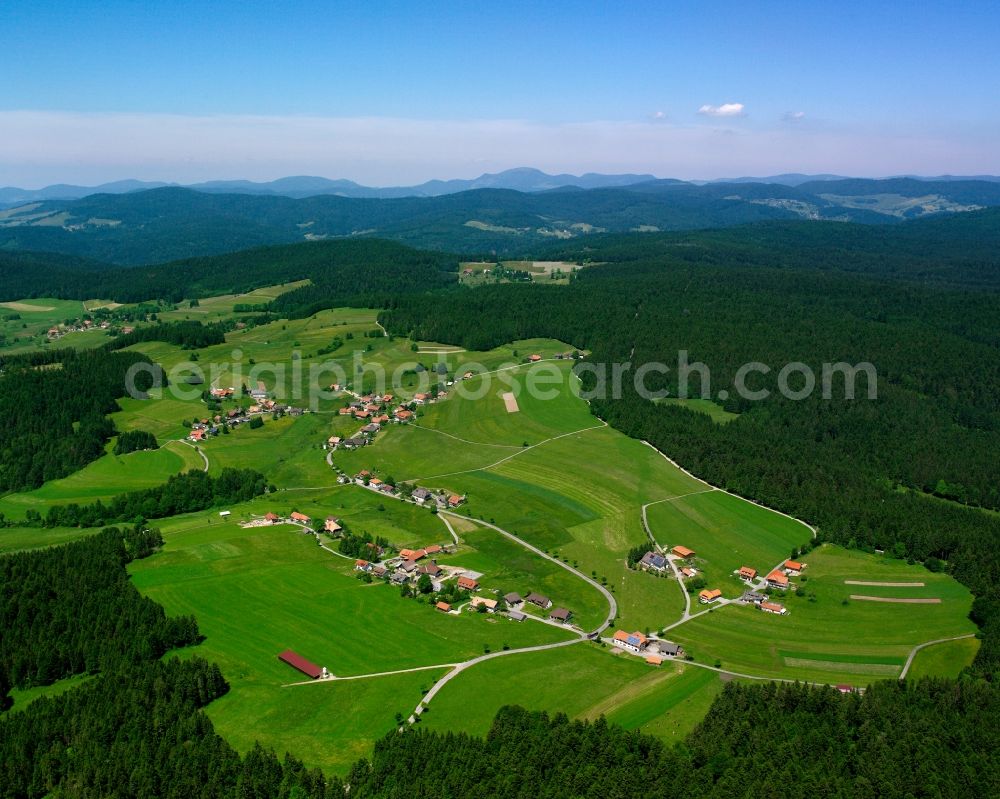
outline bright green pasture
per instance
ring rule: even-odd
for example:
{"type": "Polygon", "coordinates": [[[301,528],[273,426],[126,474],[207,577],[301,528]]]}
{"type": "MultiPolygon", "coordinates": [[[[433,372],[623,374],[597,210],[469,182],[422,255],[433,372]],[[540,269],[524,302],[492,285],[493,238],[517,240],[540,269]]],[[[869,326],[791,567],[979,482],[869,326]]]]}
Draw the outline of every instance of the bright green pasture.
{"type": "Polygon", "coordinates": [[[626,552],[647,540],[641,526],[640,507],[648,501],[684,493],[699,485],[674,467],[650,448],[605,427],[596,427],[533,448],[491,469],[447,478],[451,486],[470,497],[466,514],[487,518],[538,546],[576,563],[585,572],[606,579],[619,600],[619,612],[623,625],[640,629],[658,629],[677,617],[683,606],[678,585],[667,579],[626,569],[626,552]]]}
{"type": "MultiPolygon", "coordinates": [[[[802,592],[780,600],[791,611],[785,617],[764,613],[750,606],[732,605],[722,607],[671,630],[670,636],[700,662],[712,664],[718,658],[723,667],[737,672],[818,682],[863,685],[875,679],[896,677],[910,651],[919,643],[976,631],[968,616],[972,598],[968,590],[947,575],[930,573],[921,567],[824,544],[806,556],[805,581],[797,580],[802,592]],[[850,594],[887,597],[940,598],[941,604],[902,604],[851,600],[850,594]],[[926,585],[917,589],[845,585],[847,579],[890,582],[922,582],[926,585]],[[815,602],[804,595],[815,593],[815,602]]],[[[967,664],[974,654],[970,649],[960,653],[967,664]]]]}
{"type": "MultiPolygon", "coordinates": [[[[50,344],[47,338],[48,329],[69,319],[78,319],[84,312],[83,302],[46,298],[0,303],[0,347],[9,352],[33,351],[50,347],[54,348],[73,347],[78,339],[93,338],[93,332],[72,333],[50,344]]],[[[105,331],[97,331],[104,341],[105,331]]]]}
{"type": "MultiPolygon", "coordinates": [[[[329,773],[345,773],[360,758],[371,758],[374,743],[396,727],[395,714],[400,713],[407,719],[421,699],[422,695],[447,669],[384,676],[365,680],[324,682],[280,689],[268,685],[246,682],[209,706],[207,712],[219,733],[240,752],[247,752],[257,740],[280,753],[289,751],[311,766],[319,766],[329,773]]],[[[379,645],[377,638],[371,636],[368,645],[379,645]]]]}
{"type": "Polygon", "coordinates": [[[216,474],[224,468],[250,468],[261,472],[278,488],[297,487],[318,487],[335,484],[336,476],[325,463],[325,453],[321,448],[328,435],[329,417],[319,414],[306,414],[300,417],[283,417],[277,421],[265,416],[263,426],[254,430],[243,424],[227,435],[218,435],[198,444],[209,460],[211,474],[216,474]]]}
{"type": "Polygon", "coordinates": [[[139,429],[152,433],[162,443],[171,439],[185,438],[190,430],[181,423],[189,423],[195,418],[202,418],[206,416],[206,405],[199,399],[182,400],[168,396],[158,399],[138,399],[126,397],[117,400],[121,409],[110,416],[119,431],[139,429]]]}
{"type": "Polygon", "coordinates": [[[691,411],[708,415],[714,421],[720,424],[732,421],[740,416],[739,414],[727,411],[719,405],[712,401],[707,399],[689,398],[685,399],[675,398],[664,398],[656,401],[665,404],[685,408],[691,411]]]}
{"type": "MultiPolygon", "coordinates": [[[[354,578],[352,562],[319,548],[314,539],[290,525],[245,529],[210,514],[167,521],[162,527],[166,541],[165,551],[130,566],[137,588],[163,605],[170,614],[194,613],[207,640],[193,651],[219,663],[233,690],[225,702],[208,708],[222,735],[246,743],[254,736],[295,752],[314,751],[313,764],[341,769],[348,764],[337,745],[343,738],[340,719],[344,696],[354,690],[354,681],[341,686],[313,685],[294,688],[281,687],[305,679],[275,657],[288,647],[339,675],[354,675],[457,662],[482,653],[485,647],[526,646],[564,639],[566,635],[546,624],[518,624],[499,617],[468,613],[452,616],[439,613],[428,604],[401,598],[397,589],[380,583],[366,584],[354,578]],[[288,707],[292,716],[279,734],[256,721],[262,717],[277,717],[288,707]],[[313,714],[326,709],[327,730],[313,714]],[[295,691],[307,694],[308,698],[288,698],[295,691]],[[311,701],[321,705],[311,710],[311,701]]],[[[409,703],[375,689],[353,722],[372,739],[386,730],[386,712],[404,711],[409,703]]],[[[435,673],[418,672],[410,686],[430,686],[435,673]]]]}
{"type": "Polygon", "coordinates": [[[907,679],[916,679],[927,676],[957,678],[965,667],[973,661],[980,647],[980,641],[976,638],[967,638],[933,645],[918,652],[907,674],[907,679]]]}
{"type": "MultiPolygon", "coordinates": [[[[25,689],[12,689],[10,695],[14,703],[7,713],[13,713],[21,710],[37,699],[45,697],[53,698],[81,685],[91,679],[93,675],[79,674],[65,679],[59,680],[54,683],[25,689]]],[[[0,718],[4,717],[5,713],[0,713],[0,718]]]]}
{"type": "Polygon", "coordinates": [[[118,456],[109,452],[68,477],[47,482],[41,488],[27,492],[8,494],[0,499],[0,510],[10,518],[23,518],[25,511],[31,508],[45,514],[49,506],[67,504],[73,502],[81,504],[110,499],[118,494],[160,485],[170,477],[184,471],[203,468],[203,463],[194,449],[180,442],[169,442],[158,450],[140,451],[118,456]]]}
{"type": "Polygon", "coordinates": [[[647,508],[647,519],[652,534],[660,544],[668,549],[676,545],[686,546],[697,553],[692,564],[700,570],[711,588],[719,588],[726,597],[739,597],[747,586],[732,573],[742,566],[754,567],[762,576],[790,557],[793,549],[808,542],[812,534],[808,527],[795,520],[721,491],[706,491],[704,485],[701,492],[652,505],[647,508]]]}
{"type": "Polygon", "coordinates": [[[438,563],[456,565],[484,574],[479,580],[484,593],[494,592],[498,597],[514,590],[524,596],[533,591],[549,596],[555,607],[566,607],[574,613],[573,622],[588,630],[598,626],[607,616],[607,601],[596,589],[568,571],[540,557],[491,529],[482,527],[461,533],[462,547],[453,555],[440,558],[438,563]]]}
{"type": "Polygon", "coordinates": [[[553,713],[562,712],[574,718],[593,719],[603,716],[630,729],[638,728],[667,740],[679,740],[699,722],[723,684],[716,672],[666,662],[660,667],[649,666],[641,659],[612,653],[593,644],[583,643],[575,646],[497,658],[471,667],[450,681],[433,700],[421,720],[430,729],[463,731],[476,735],[486,734],[499,707],[512,704],[553,713]]]}
{"type": "Polygon", "coordinates": [[[308,284],[308,279],[273,286],[263,287],[247,293],[222,295],[201,299],[196,307],[189,307],[189,303],[185,302],[179,304],[176,310],[162,312],[158,315],[163,321],[192,320],[207,323],[229,318],[235,315],[234,307],[236,304],[259,305],[266,304],[282,294],[308,284]]]}
{"type": "Polygon", "coordinates": [[[0,554],[17,551],[41,548],[66,543],[94,533],[98,530],[87,528],[61,528],[9,527],[0,528],[0,554]]]}

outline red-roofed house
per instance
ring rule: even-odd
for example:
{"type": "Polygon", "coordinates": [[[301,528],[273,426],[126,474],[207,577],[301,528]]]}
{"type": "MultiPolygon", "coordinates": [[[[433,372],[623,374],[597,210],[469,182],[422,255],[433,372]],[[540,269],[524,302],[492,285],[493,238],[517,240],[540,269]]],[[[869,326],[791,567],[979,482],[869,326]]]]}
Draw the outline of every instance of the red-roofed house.
{"type": "Polygon", "coordinates": [[[267,512],[264,517],[264,520],[271,524],[279,523],[280,517],[276,514],[272,512],[267,512]]]}
{"type": "Polygon", "coordinates": [[[757,575],[757,570],[751,567],[744,566],[739,569],[739,576],[741,579],[751,581],[755,579],[757,575]]]}
{"type": "Polygon", "coordinates": [[[642,633],[638,632],[629,633],[623,630],[617,630],[613,637],[613,644],[632,652],[638,653],[647,646],[648,640],[642,633]]]}
{"type": "Polygon", "coordinates": [[[793,560],[785,560],[783,567],[790,576],[797,576],[803,569],[803,564],[793,560]]]}
{"type": "Polygon", "coordinates": [[[779,604],[765,601],[760,603],[759,607],[762,611],[779,615],[783,615],[787,612],[784,606],[779,604]]]}
{"type": "Polygon", "coordinates": [[[292,512],[290,515],[291,520],[297,522],[304,524],[309,524],[311,521],[311,517],[308,516],[299,512],[292,512]]]}
{"type": "Polygon", "coordinates": [[[780,589],[785,589],[788,587],[789,583],[788,577],[780,571],[775,570],[767,575],[766,580],[768,586],[780,589]]]}
{"type": "Polygon", "coordinates": [[[672,547],[671,552],[677,557],[683,559],[687,559],[694,556],[695,552],[686,547],[679,545],[672,547]]]}
{"type": "Polygon", "coordinates": [[[440,611],[447,613],[451,611],[451,604],[441,601],[436,603],[435,607],[440,611]]]}
{"type": "Polygon", "coordinates": [[[699,601],[704,604],[708,604],[721,598],[723,593],[718,589],[704,589],[699,594],[699,601]]]}
{"type": "Polygon", "coordinates": [[[474,579],[466,576],[462,576],[458,578],[457,583],[459,589],[466,590],[477,590],[479,586],[478,582],[474,579]]]}
{"type": "Polygon", "coordinates": [[[371,571],[371,564],[369,561],[362,559],[357,559],[355,562],[355,570],[366,572],[371,571]]]}
{"type": "Polygon", "coordinates": [[[426,556],[426,552],[422,549],[418,550],[402,549],[399,554],[404,560],[411,561],[416,561],[426,556]]]}

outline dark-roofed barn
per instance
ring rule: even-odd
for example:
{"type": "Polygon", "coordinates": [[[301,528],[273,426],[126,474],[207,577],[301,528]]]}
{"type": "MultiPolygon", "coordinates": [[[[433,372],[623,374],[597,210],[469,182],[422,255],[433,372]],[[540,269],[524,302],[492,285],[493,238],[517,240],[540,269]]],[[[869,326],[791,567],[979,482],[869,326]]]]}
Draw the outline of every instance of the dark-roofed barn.
{"type": "Polygon", "coordinates": [[[286,663],[311,678],[316,679],[321,676],[322,670],[317,666],[291,650],[285,650],[278,655],[278,659],[286,663]]]}

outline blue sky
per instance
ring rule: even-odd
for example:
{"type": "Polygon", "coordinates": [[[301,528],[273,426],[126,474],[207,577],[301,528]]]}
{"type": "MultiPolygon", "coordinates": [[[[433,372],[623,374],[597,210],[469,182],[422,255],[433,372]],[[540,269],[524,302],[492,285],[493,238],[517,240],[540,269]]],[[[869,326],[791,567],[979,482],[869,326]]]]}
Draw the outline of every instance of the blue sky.
{"type": "Polygon", "coordinates": [[[568,171],[640,171],[687,178],[797,171],[862,174],[999,172],[1000,8],[996,3],[633,2],[436,3],[429,11],[420,3],[248,2],[34,2],[0,4],[0,184],[40,185],[54,180],[269,178],[291,173],[319,174],[381,184],[466,175],[521,165],[568,171]]]}

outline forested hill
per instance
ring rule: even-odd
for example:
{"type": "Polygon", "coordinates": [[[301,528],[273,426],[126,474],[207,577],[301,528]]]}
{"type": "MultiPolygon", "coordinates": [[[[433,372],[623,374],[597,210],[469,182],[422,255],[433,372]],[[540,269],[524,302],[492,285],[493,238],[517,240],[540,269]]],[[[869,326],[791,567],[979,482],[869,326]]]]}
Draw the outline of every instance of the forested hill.
{"type": "Polygon", "coordinates": [[[586,240],[594,233],[704,229],[771,220],[838,220],[883,225],[940,214],[961,213],[1000,205],[1000,182],[893,180],[817,181],[796,186],[762,183],[715,183],[702,186],[670,180],[644,182],[627,186],[586,189],[566,187],[540,192],[483,188],[435,197],[359,198],[327,195],[301,198],[254,194],[216,194],[171,187],[121,194],[97,194],[75,200],[49,200],[0,211],[0,249],[40,250],[80,255],[121,264],[147,264],[273,244],[328,238],[380,237],[422,248],[477,254],[524,255],[553,240],[586,240]]]}
{"type": "Polygon", "coordinates": [[[776,221],[723,229],[677,233],[659,233],[593,236],[583,241],[559,242],[539,251],[545,258],[581,262],[625,262],[655,259],[670,263],[753,266],[831,270],[897,278],[916,282],[990,289],[1000,288],[1000,207],[922,219],[891,227],[822,221],[776,221]]]}
{"type": "MultiPolygon", "coordinates": [[[[445,302],[418,296],[405,297],[379,317],[390,332],[477,349],[537,336],[555,338],[592,351],[591,361],[598,364],[663,362],[671,371],[647,384],[676,396],[678,352],[709,367],[711,399],[722,389],[731,393],[724,406],[742,415],[727,425],[715,425],[708,416],[640,398],[627,378],[621,398],[594,399],[591,409],[626,434],[649,441],[704,479],[817,524],[822,538],[853,546],[884,549],[936,565],[938,560],[982,597],[978,608],[995,620],[979,656],[983,671],[1000,670],[1000,605],[986,613],[1000,597],[1000,515],[975,508],[1000,509],[1000,401],[995,390],[1000,383],[1000,297],[990,292],[965,293],[832,272],[676,263],[637,256],[636,260],[586,269],[570,287],[502,285],[458,293],[445,302]],[[823,363],[873,363],[877,370],[878,399],[845,400],[843,390],[824,401],[818,391],[800,401],[784,399],[775,391],[775,377],[784,364],[797,361],[810,365],[819,381],[823,363]],[[752,381],[752,389],[769,388],[772,396],[758,403],[739,399],[732,387],[740,365],[761,361],[773,371],[752,381]]],[[[866,397],[866,380],[859,378],[858,397],[866,397]]]]}
{"type": "Polygon", "coordinates": [[[152,299],[175,301],[185,298],[244,292],[262,286],[307,279],[313,284],[288,294],[281,301],[285,307],[354,301],[364,304],[387,296],[442,287],[457,281],[458,259],[445,254],[415,250],[397,243],[374,239],[358,239],[342,241],[322,241],[272,246],[214,256],[198,257],[147,267],[111,267],[57,254],[0,252],[0,301],[42,296],[69,299],[109,298],[119,302],[139,302],[152,299]]]}

